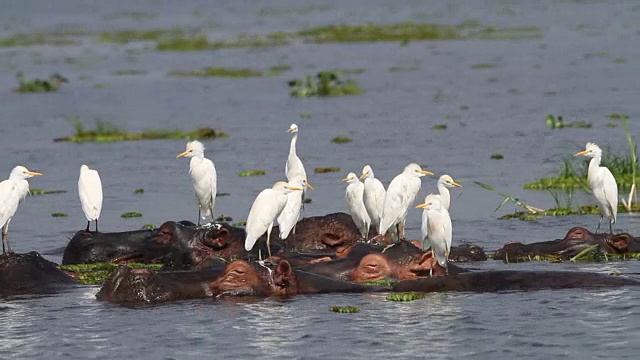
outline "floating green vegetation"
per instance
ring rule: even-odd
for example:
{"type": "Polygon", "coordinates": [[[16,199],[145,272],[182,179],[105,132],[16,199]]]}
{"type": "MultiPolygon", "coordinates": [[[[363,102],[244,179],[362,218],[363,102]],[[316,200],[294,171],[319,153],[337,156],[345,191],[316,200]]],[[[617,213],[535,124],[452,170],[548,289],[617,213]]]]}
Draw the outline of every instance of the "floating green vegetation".
{"type": "Polygon", "coordinates": [[[407,292],[405,293],[399,293],[391,294],[386,297],[386,300],[393,301],[398,301],[405,302],[412,301],[425,298],[427,294],[415,292],[407,292]]]}
{"type": "Polygon", "coordinates": [[[492,26],[482,26],[476,23],[464,23],[457,25],[405,22],[406,23],[386,24],[342,25],[331,25],[307,29],[297,32],[297,35],[308,41],[317,43],[340,42],[396,42],[443,40],[469,40],[473,39],[496,40],[533,39],[542,37],[542,31],[536,27],[525,27],[499,28],[492,26]]]}
{"type": "Polygon", "coordinates": [[[93,88],[98,89],[102,89],[106,86],[103,84],[101,84],[97,83],[99,84],[95,84],[94,83],[93,88]]]}
{"type": "Polygon", "coordinates": [[[353,306],[339,307],[341,306],[333,306],[329,309],[333,312],[342,313],[356,313],[360,311],[361,310],[357,307],[353,306]]]}
{"type": "Polygon", "coordinates": [[[119,30],[108,32],[103,32],[98,36],[98,40],[101,42],[122,44],[126,44],[132,42],[155,42],[184,37],[185,31],[181,29],[177,29],[161,29],[139,30],[119,30]]]}
{"type": "Polygon", "coordinates": [[[58,31],[60,32],[24,34],[18,34],[4,38],[0,38],[0,47],[21,47],[45,45],[61,46],[66,45],[73,45],[78,44],[78,40],[72,38],[75,36],[80,36],[87,35],[83,32],[75,31],[58,31]]]}
{"type": "Polygon", "coordinates": [[[180,51],[184,52],[193,51],[201,51],[240,48],[265,47],[282,46],[289,44],[288,35],[284,33],[273,33],[265,36],[249,35],[241,35],[233,39],[227,40],[209,41],[206,35],[182,35],[159,41],[156,46],[156,50],[161,51],[180,51]]]}
{"type": "Polygon", "coordinates": [[[565,123],[562,116],[558,116],[556,117],[552,115],[548,115],[545,120],[545,124],[552,129],[573,128],[591,128],[593,124],[580,121],[576,121],[568,123],[565,123]]]}
{"type": "Polygon", "coordinates": [[[625,114],[619,113],[612,113],[606,116],[609,117],[607,118],[614,120],[628,120],[629,118],[629,116],[625,114]]]}
{"type": "Polygon", "coordinates": [[[143,188],[139,188],[134,190],[134,194],[144,194],[144,190],[143,188]]]}
{"type": "Polygon", "coordinates": [[[121,69],[123,70],[118,70],[114,72],[113,71],[113,75],[120,76],[129,76],[142,75],[146,75],[148,72],[146,70],[136,69],[121,69]]]}
{"type": "Polygon", "coordinates": [[[245,227],[246,225],[246,221],[241,221],[239,222],[233,223],[232,226],[235,227],[245,227]]]}
{"type": "Polygon", "coordinates": [[[436,124],[431,127],[432,130],[446,130],[448,126],[445,124],[436,124]]]}
{"type": "Polygon", "coordinates": [[[144,216],[139,212],[127,212],[120,215],[121,218],[135,218],[144,216]]]}
{"type": "Polygon", "coordinates": [[[311,119],[312,115],[310,114],[301,114],[298,116],[302,119],[311,119]]]}
{"type": "Polygon", "coordinates": [[[55,212],[50,215],[53,217],[67,217],[68,215],[67,213],[61,212],[55,212]]]}
{"type": "MultiPolygon", "coordinates": [[[[600,213],[599,208],[595,205],[583,205],[577,208],[563,207],[558,207],[539,211],[534,213],[521,211],[508,214],[500,217],[501,220],[514,219],[529,221],[537,220],[541,216],[557,216],[580,215],[599,215],[600,213]]],[[[624,204],[620,203],[618,206],[618,213],[633,212],[640,212],[640,204],[634,202],[629,210],[624,204]]]]}
{"type": "Polygon", "coordinates": [[[490,155],[490,159],[499,160],[500,160],[504,159],[504,155],[499,153],[495,153],[490,155]]]}
{"type": "Polygon", "coordinates": [[[143,225],[140,229],[154,229],[158,227],[154,224],[147,224],[143,225]]]}
{"type": "Polygon", "coordinates": [[[499,65],[488,63],[479,63],[477,64],[473,64],[471,65],[471,69],[491,69],[499,67],[497,66],[499,65]]]}
{"type": "Polygon", "coordinates": [[[503,197],[503,200],[497,207],[494,211],[495,212],[500,209],[501,206],[508,202],[511,202],[523,208],[530,214],[534,214],[543,211],[543,209],[537,208],[527,204],[519,199],[510,195],[501,192],[494,188],[493,186],[479,182],[473,180],[473,183],[487,190],[495,193],[503,197]]]}
{"type": "Polygon", "coordinates": [[[288,82],[290,89],[290,95],[294,97],[309,97],[316,96],[325,97],[334,96],[357,95],[363,93],[355,81],[349,79],[345,80],[340,79],[340,73],[335,71],[320,71],[314,76],[310,75],[306,75],[304,79],[293,80],[288,82]]]}
{"type": "Polygon", "coordinates": [[[121,11],[123,12],[118,12],[108,15],[103,18],[106,20],[111,20],[128,19],[140,21],[141,20],[148,20],[157,18],[160,14],[156,12],[149,12],[127,11],[121,11]]]}
{"type": "Polygon", "coordinates": [[[233,220],[234,219],[230,216],[227,216],[223,214],[222,214],[215,219],[215,220],[221,222],[229,222],[233,220]]]}
{"type": "Polygon", "coordinates": [[[237,175],[241,177],[260,176],[266,175],[266,171],[261,169],[254,169],[256,170],[239,171],[238,170],[237,175]]]}
{"type": "MultiPolygon", "coordinates": [[[[65,271],[73,272],[80,283],[86,285],[96,285],[103,284],[112,274],[118,268],[119,264],[111,263],[96,263],[94,264],[64,265],[59,268],[65,271]]],[[[144,268],[158,270],[162,268],[162,264],[152,264],[128,263],[127,266],[134,268],[144,268]]]]}
{"type": "Polygon", "coordinates": [[[314,173],[325,173],[336,172],[340,172],[341,170],[341,168],[337,167],[317,167],[315,168],[314,169],[314,173]]]}
{"type": "Polygon", "coordinates": [[[362,285],[379,286],[384,286],[389,287],[394,285],[396,283],[388,279],[381,279],[379,280],[374,280],[361,282],[362,285]]]}
{"type": "Polygon", "coordinates": [[[106,142],[129,141],[146,140],[169,139],[179,140],[204,139],[211,139],[227,137],[226,133],[215,130],[211,128],[200,128],[193,131],[187,132],[180,130],[147,130],[139,133],[131,132],[126,132],[117,128],[107,121],[101,120],[97,120],[95,129],[91,130],[86,129],[79,120],[76,119],[72,122],[75,129],[75,134],[70,136],[54,139],[55,142],[74,142],[78,143],[87,142],[106,142]]]}
{"type": "Polygon", "coordinates": [[[202,69],[194,71],[183,71],[175,70],[168,73],[169,76],[196,77],[217,77],[240,78],[276,76],[280,75],[290,68],[286,65],[276,65],[278,66],[273,66],[266,71],[255,70],[248,68],[236,68],[214,67],[206,67],[202,69]]]}
{"type": "Polygon", "coordinates": [[[64,190],[48,190],[37,188],[33,188],[35,189],[30,189],[30,194],[33,196],[43,195],[56,194],[66,193],[68,191],[64,190]]]}
{"type": "Polygon", "coordinates": [[[216,197],[221,197],[230,196],[230,193],[222,192],[218,192],[217,194],[216,192],[216,197]]]}
{"type": "Polygon", "coordinates": [[[340,136],[336,136],[338,137],[334,137],[331,141],[333,143],[339,144],[352,142],[352,139],[348,137],[340,136]]]}
{"type": "Polygon", "coordinates": [[[416,71],[420,69],[421,68],[417,65],[414,65],[410,66],[393,66],[389,68],[388,69],[389,72],[407,72],[416,71]]]}
{"type": "Polygon", "coordinates": [[[464,105],[460,105],[459,108],[461,110],[465,111],[470,109],[470,106],[466,105],[462,104],[464,105]]]}
{"type": "Polygon", "coordinates": [[[53,92],[57,91],[62,85],[64,83],[69,82],[66,78],[57,73],[52,75],[47,79],[40,79],[26,80],[22,72],[18,72],[16,76],[20,86],[13,91],[23,93],[30,93],[53,92]]]}
{"type": "Polygon", "coordinates": [[[311,204],[312,202],[312,198],[304,198],[302,201],[303,204],[311,204]]]}

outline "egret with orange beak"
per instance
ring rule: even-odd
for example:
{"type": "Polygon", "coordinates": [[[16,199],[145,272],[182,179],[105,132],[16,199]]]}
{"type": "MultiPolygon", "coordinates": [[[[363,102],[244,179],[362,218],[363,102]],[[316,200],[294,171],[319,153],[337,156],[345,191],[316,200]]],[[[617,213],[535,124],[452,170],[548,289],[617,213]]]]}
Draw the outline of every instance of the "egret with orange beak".
{"type": "Polygon", "coordinates": [[[198,225],[200,225],[200,221],[206,219],[209,215],[213,221],[213,212],[217,190],[217,176],[215,167],[213,162],[204,156],[204,145],[200,142],[195,140],[187,143],[185,151],[177,155],[177,158],[182,157],[191,157],[189,172],[191,176],[199,208],[198,225]]]}

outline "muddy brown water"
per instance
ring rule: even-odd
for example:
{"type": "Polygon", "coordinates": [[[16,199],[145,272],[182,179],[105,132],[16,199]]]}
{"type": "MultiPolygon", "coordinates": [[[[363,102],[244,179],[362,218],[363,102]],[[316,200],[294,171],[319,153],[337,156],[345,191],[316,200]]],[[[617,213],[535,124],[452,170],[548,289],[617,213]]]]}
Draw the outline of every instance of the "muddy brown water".
{"type": "MultiPolygon", "coordinates": [[[[345,211],[343,176],[369,163],[385,185],[409,162],[419,162],[438,175],[424,178],[420,198],[435,190],[436,177],[445,172],[462,181],[465,188],[453,190],[454,243],[474,242],[492,251],[508,241],[537,241],[561,237],[571,226],[595,227],[596,216],[545,218],[533,222],[497,221],[499,215],[515,210],[510,204],[493,213],[501,198],[470,183],[482,181],[540,207],[555,206],[549,193],[524,191],[521,184],[555,172],[564,156],[580,150],[588,140],[623,152],[627,147],[621,127],[607,128],[609,113],[629,114],[632,134],[640,134],[638,18],[640,7],[635,1],[544,1],[513,4],[502,1],[429,1],[425,2],[363,1],[212,2],[128,1],[93,2],[64,0],[60,1],[10,1],[0,11],[0,36],[75,28],[94,32],[126,29],[203,28],[215,39],[242,33],[268,33],[336,23],[390,23],[406,21],[453,23],[472,20],[499,26],[538,26],[545,34],[540,39],[501,41],[455,41],[316,45],[300,43],[282,47],[229,49],[212,52],[155,52],[150,44],[106,45],[87,38],[78,46],[0,47],[0,169],[6,176],[17,163],[46,174],[31,181],[32,188],[65,189],[67,194],[28,197],[11,223],[10,237],[15,251],[46,250],[65,245],[76,229],[86,226],[75,187],[82,162],[100,170],[105,197],[100,224],[102,231],[121,231],[178,219],[195,220],[197,213],[186,160],[174,157],[184,149],[184,141],[158,141],[72,144],[51,141],[73,132],[69,118],[76,116],[89,128],[97,117],[129,131],[210,126],[229,133],[229,138],[205,142],[206,154],[217,164],[219,191],[231,194],[216,202],[216,212],[243,222],[257,192],[283,178],[290,137],[286,130],[293,121],[301,127],[298,148],[314,188],[305,216],[345,211]],[[367,92],[352,97],[295,99],[288,96],[287,81],[322,69],[364,69],[363,73],[349,75],[367,92]],[[205,66],[264,68],[281,64],[292,66],[281,76],[241,79],[167,77],[169,70],[195,70],[205,66]],[[31,79],[59,72],[71,80],[61,91],[50,94],[13,94],[18,70],[31,79]],[[594,124],[591,129],[550,130],[543,121],[548,113],[594,124]],[[236,171],[264,169],[266,176],[239,178],[236,171]],[[313,174],[313,167],[340,166],[341,173],[313,174]],[[142,211],[143,218],[120,219],[120,213],[142,211]],[[354,140],[346,144],[330,143],[334,136],[348,136],[354,140]],[[141,75],[114,75],[118,70],[143,70],[141,75]],[[67,212],[68,218],[51,218],[52,212],[67,212]],[[430,130],[435,124],[447,124],[447,130],[430,130]],[[490,160],[493,153],[503,153],[504,160],[490,160]],[[144,188],[144,195],[133,195],[136,188],[144,188]]],[[[96,287],[86,287],[54,296],[0,300],[0,358],[234,358],[369,358],[374,357],[493,358],[635,358],[640,348],[640,289],[546,291],[502,294],[433,294],[412,303],[391,303],[381,295],[329,295],[296,297],[289,300],[234,301],[191,301],[129,310],[95,301],[96,287]],[[334,305],[360,306],[358,314],[334,314],[328,309],[334,305]]],[[[473,264],[478,268],[584,270],[606,273],[617,271],[637,277],[639,261],[593,264],[473,264]]],[[[614,229],[640,234],[638,215],[621,214],[614,229]]],[[[419,237],[420,210],[410,210],[406,230],[411,238],[419,237]]],[[[577,194],[573,204],[589,202],[588,197],[577,194]]]]}

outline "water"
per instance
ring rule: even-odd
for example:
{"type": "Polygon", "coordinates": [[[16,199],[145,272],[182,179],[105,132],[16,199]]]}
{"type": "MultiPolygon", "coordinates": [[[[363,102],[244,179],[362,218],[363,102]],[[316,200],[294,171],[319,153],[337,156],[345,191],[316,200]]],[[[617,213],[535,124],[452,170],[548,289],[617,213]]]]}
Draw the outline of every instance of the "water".
{"type": "MultiPolygon", "coordinates": [[[[46,250],[65,245],[75,230],[86,226],[75,188],[82,162],[100,170],[105,194],[101,231],[121,231],[183,218],[194,220],[197,214],[186,160],[174,157],[184,150],[184,141],[160,141],[95,144],[53,143],[52,139],[72,133],[69,117],[76,115],[90,128],[99,117],[127,130],[210,126],[229,133],[230,138],[205,142],[207,156],[216,163],[220,191],[231,195],[217,199],[216,212],[243,221],[257,192],[282,178],[291,135],[285,132],[292,121],[301,127],[298,150],[316,191],[308,193],[314,202],[304,208],[306,217],[345,210],[343,177],[369,163],[385,185],[409,162],[419,162],[438,174],[446,173],[464,181],[464,188],[453,190],[454,243],[474,242],[491,251],[510,241],[536,241],[559,238],[572,226],[595,227],[596,216],[544,218],[534,222],[496,221],[497,216],[515,209],[511,204],[493,213],[501,198],[473,185],[470,180],[482,181],[541,208],[555,206],[550,194],[523,191],[521,184],[555,172],[562,157],[582,149],[588,140],[624,152],[627,145],[621,128],[608,128],[606,115],[616,112],[630,115],[632,134],[639,134],[638,36],[640,7],[633,1],[545,1],[516,4],[500,1],[418,1],[399,4],[393,1],[262,2],[258,5],[233,2],[108,1],[10,1],[0,13],[0,36],[75,27],[97,32],[116,29],[205,28],[214,39],[238,34],[289,31],[333,23],[389,23],[407,21],[454,23],[470,20],[501,26],[537,26],[545,31],[542,39],[513,41],[413,42],[403,47],[396,43],[314,45],[298,43],[287,47],[186,53],[159,53],[142,43],[119,46],[88,41],[79,46],[46,46],[0,49],[0,150],[0,168],[6,175],[18,163],[46,175],[30,180],[33,188],[66,189],[66,194],[26,198],[12,222],[10,235],[15,251],[46,250]],[[327,99],[290,99],[286,81],[321,69],[366,69],[362,74],[350,75],[366,91],[365,95],[327,99]],[[198,79],[167,77],[169,70],[194,70],[206,66],[228,66],[264,69],[281,63],[292,66],[283,76],[245,79],[198,79]],[[31,79],[59,72],[71,80],[60,92],[49,94],[12,94],[18,70],[31,79]],[[548,113],[595,124],[591,129],[549,130],[543,122],[548,113]],[[267,176],[238,178],[235,171],[265,169],[267,176]],[[313,174],[313,167],[340,166],[342,173],[313,174]],[[141,76],[116,76],[113,72],[130,69],[145,70],[141,76]],[[337,135],[354,138],[352,143],[336,145],[329,141],[337,135]],[[120,213],[142,211],[143,218],[121,220],[120,213]],[[131,19],[131,11],[148,14],[144,19],[131,19]],[[434,124],[448,124],[445,131],[430,130],[434,124]],[[504,154],[504,161],[489,160],[492,153],[504,154]],[[67,218],[52,218],[51,212],[68,212],[67,218]],[[392,67],[416,68],[411,71],[391,72],[392,67]],[[472,68],[476,64],[495,64],[489,69],[472,68]],[[136,188],[144,188],[144,195],[133,195],[136,188]]],[[[546,291],[502,294],[435,294],[411,303],[388,303],[382,295],[342,295],[302,296],[287,300],[219,301],[205,300],[129,309],[94,301],[95,287],[81,287],[55,296],[0,300],[0,358],[210,358],[284,357],[289,358],[366,358],[398,355],[444,358],[481,357],[634,358],[638,350],[640,289],[546,291]],[[334,314],[328,309],[335,304],[360,306],[358,314],[334,314]]],[[[602,264],[504,264],[492,261],[471,266],[478,268],[580,270],[606,273],[617,271],[637,277],[640,267],[638,261],[602,264]]],[[[615,230],[640,233],[638,215],[620,215],[615,230]]],[[[421,211],[411,211],[406,225],[409,237],[418,237],[421,211]]],[[[436,177],[427,177],[419,198],[435,190],[436,177]]]]}

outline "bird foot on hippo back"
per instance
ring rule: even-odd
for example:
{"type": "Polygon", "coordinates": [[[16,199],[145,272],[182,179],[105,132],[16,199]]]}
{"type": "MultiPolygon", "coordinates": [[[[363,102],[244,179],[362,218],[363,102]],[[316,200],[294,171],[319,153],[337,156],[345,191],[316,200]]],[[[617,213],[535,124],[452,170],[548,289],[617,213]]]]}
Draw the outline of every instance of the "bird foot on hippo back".
{"type": "Polygon", "coordinates": [[[74,284],[78,283],[74,279],[58,268],[56,264],[44,259],[38,252],[30,252],[22,254],[14,253],[10,255],[0,255],[0,296],[7,296],[19,294],[33,294],[50,293],[55,292],[60,289],[65,285],[74,284]]]}

